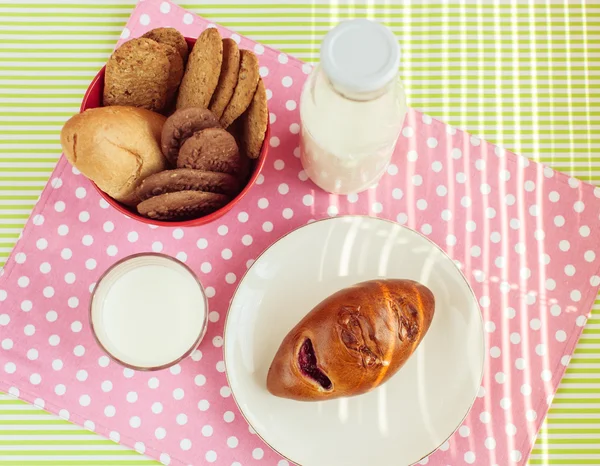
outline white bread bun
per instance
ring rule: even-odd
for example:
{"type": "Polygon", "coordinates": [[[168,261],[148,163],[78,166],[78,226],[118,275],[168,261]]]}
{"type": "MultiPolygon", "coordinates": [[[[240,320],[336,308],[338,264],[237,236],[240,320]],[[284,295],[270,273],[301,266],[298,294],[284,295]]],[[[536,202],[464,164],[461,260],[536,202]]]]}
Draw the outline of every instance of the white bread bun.
{"type": "Polygon", "coordinates": [[[91,180],[104,192],[116,200],[129,205],[135,205],[137,200],[133,193],[141,181],[148,176],[166,169],[167,162],[162,153],[160,146],[161,131],[166,117],[145,109],[121,106],[110,106],[90,109],[69,119],[65,124],[61,132],[61,144],[65,155],[69,162],[85,176],[91,180]]]}

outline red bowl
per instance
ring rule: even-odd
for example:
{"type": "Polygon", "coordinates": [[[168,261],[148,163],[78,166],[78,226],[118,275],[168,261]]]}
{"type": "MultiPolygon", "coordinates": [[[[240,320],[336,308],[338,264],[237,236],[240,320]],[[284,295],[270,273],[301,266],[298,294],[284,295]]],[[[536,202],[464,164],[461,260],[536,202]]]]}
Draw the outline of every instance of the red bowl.
{"type": "MultiPolygon", "coordinates": [[[[150,219],[140,215],[129,207],[122,204],[112,198],[100,189],[96,184],[92,182],[93,185],[103,199],[111,206],[115,209],[128,217],[147,224],[159,226],[178,227],[189,227],[205,225],[221,217],[231,210],[248,192],[255,183],[265,163],[268,151],[270,130],[270,125],[268,122],[263,146],[259,158],[253,162],[253,171],[246,185],[240,193],[225,206],[212,213],[202,217],[194,219],[182,221],[163,221],[150,219]]],[[[82,112],[88,109],[101,107],[104,87],[104,83],[105,67],[103,67],[92,81],[85,94],[80,110],[82,112]]],[[[186,38],[187,43],[190,51],[197,39],[186,38]]]]}

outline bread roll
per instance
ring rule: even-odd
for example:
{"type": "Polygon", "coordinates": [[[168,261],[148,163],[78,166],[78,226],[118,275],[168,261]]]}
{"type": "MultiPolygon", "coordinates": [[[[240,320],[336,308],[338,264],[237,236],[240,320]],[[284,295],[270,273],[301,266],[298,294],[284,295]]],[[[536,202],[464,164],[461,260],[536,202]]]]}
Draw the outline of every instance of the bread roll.
{"type": "Polygon", "coordinates": [[[427,332],[434,315],[435,301],[432,292],[422,284],[410,280],[389,279],[363,282],[337,292],[320,303],[293,328],[284,339],[269,369],[267,380],[267,388],[273,395],[303,401],[317,401],[357,395],[365,393],[384,383],[399,370],[413,353],[427,332]]]}
{"type": "Polygon", "coordinates": [[[134,193],[140,182],[149,175],[162,171],[166,168],[166,161],[160,148],[161,131],[166,118],[156,113],[140,108],[117,106],[90,109],[69,119],[61,130],[61,144],[65,155],[69,162],[85,176],[94,182],[103,191],[116,200],[128,205],[134,205],[137,199],[134,193]]]}

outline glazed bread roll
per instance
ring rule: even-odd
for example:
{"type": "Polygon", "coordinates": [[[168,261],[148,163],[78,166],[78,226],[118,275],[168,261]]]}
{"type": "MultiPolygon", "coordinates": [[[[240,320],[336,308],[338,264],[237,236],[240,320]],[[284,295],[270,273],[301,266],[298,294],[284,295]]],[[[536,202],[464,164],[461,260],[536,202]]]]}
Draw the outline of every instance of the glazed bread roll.
{"type": "Polygon", "coordinates": [[[137,199],[134,193],[143,178],[166,169],[166,160],[163,155],[160,146],[161,131],[166,118],[154,112],[139,108],[118,106],[90,109],[69,119],[61,130],[61,144],[65,155],[69,162],[85,176],[94,182],[103,191],[116,200],[128,205],[134,205],[137,199]]]}
{"type": "Polygon", "coordinates": [[[400,369],[413,353],[429,329],[434,313],[435,303],[434,296],[428,288],[414,280],[386,279],[363,282],[337,292],[320,303],[293,328],[284,339],[269,369],[266,388],[274,395],[301,401],[317,401],[357,395],[365,393],[384,383],[400,369]]]}

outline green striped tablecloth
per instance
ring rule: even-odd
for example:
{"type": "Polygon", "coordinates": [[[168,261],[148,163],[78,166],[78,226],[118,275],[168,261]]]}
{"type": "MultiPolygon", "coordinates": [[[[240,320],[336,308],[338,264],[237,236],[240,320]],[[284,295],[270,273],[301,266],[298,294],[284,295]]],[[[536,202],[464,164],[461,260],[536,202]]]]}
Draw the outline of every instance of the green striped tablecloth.
{"type": "MultiPolygon", "coordinates": [[[[600,4],[589,1],[460,0],[441,3],[410,1],[328,2],[268,4],[229,0],[211,4],[187,3],[182,6],[262,42],[309,61],[316,61],[321,37],[336,21],[358,15],[384,20],[399,35],[403,49],[403,76],[412,106],[505,147],[583,179],[600,185],[600,23],[600,4]]],[[[77,110],[88,83],[107,58],[134,4],[134,0],[97,0],[93,2],[46,0],[0,3],[0,263],[4,263],[60,153],[58,138],[61,124],[77,110]]],[[[596,307],[534,449],[530,464],[600,465],[600,301],[596,307]]],[[[154,462],[35,408],[0,394],[0,465],[150,465],[154,462]]]]}

